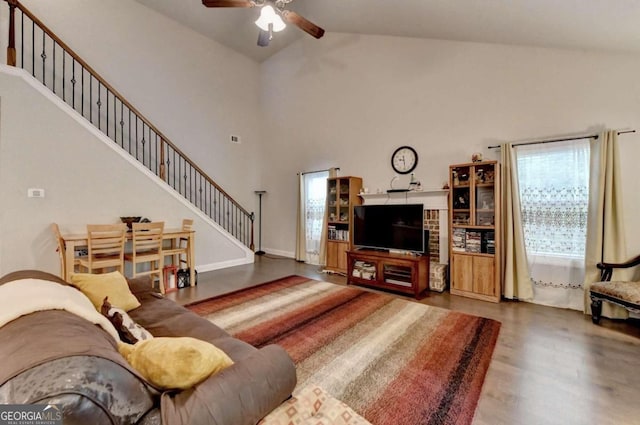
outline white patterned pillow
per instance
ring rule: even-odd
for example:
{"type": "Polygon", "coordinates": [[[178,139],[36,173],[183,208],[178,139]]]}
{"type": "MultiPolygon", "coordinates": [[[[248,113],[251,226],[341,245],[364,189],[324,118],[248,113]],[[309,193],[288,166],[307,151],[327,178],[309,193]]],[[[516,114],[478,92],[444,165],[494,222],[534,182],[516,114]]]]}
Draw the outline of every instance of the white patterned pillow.
{"type": "Polygon", "coordinates": [[[105,297],[101,309],[101,313],[110,320],[118,332],[121,340],[134,345],[137,341],[152,339],[153,335],[144,328],[135,322],[131,318],[124,310],[116,307],[112,307],[108,300],[108,297],[105,297]]]}
{"type": "Polygon", "coordinates": [[[293,396],[276,408],[258,423],[258,425],[316,425],[320,424],[325,425],[373,425],[344,403],[334,398],[319,386],[311,384],[295,392],[293,396]]]}

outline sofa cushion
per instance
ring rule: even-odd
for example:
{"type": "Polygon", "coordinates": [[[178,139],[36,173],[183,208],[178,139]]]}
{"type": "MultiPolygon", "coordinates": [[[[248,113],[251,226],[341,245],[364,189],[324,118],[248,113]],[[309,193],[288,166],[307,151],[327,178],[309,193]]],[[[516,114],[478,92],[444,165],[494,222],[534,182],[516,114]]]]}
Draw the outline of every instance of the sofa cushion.
{"type": "Polygon", "coordinates": [[[123,343],[118,346],[120,352],[134,368],[140,372],[147,380],[159,388],[168,389],[186,389],[192,387],[212,375],[232,365],[233,361],[220,349],[209,343],[194,338],[184,337],[160,337],[152,339],[141,341],[134,345],[123,343]]]}
{"type": "Polygon", "coordinates": [[[112,305],[127,311],[137,308],[141,305],[137,298],[131,292],[126,279],[121,273],[116,271],[111,273],[97,274],[75,273],[71,275],[71,284],[81,290],[91,301],[97,310],[100,311],[104,298],[108,296],[112,305]]]}
{"type": "Polygon", "coordinates": [[[614,281],[610,282],[601,282],[595,283],[590,286],[590,291],[593,293],[601,294],[633,304],[640,305],[640,282],[620,281],[614,281]]]}

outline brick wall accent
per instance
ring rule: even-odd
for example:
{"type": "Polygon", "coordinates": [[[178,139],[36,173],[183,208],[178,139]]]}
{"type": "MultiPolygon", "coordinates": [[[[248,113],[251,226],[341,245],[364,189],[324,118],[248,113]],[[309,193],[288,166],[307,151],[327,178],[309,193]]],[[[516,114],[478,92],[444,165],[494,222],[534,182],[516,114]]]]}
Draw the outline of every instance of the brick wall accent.
{"type": "Polygon", "coordinates": [[[429,230],[429,234],[428,249],[431,259],[437,261],[439,258],[439,230],[440,232],[439,223],[439,210],[424,210],[424,228],[429,230]]]}

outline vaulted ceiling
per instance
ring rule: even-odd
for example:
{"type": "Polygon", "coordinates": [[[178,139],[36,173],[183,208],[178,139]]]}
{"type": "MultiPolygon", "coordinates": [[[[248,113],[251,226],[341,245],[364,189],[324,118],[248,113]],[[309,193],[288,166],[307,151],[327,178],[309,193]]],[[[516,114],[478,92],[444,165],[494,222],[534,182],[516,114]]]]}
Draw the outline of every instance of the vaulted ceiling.
{"type": "MultiPolygon", "coordinates": [[[[325,29],[327,33],[333,32],[425,38],[562,48],[634,52],[640,54],[640,0],[294,0],[287,7],[325,29]]],[[[257,47],[258,30],[254,23],[259,13],[259,9],[206,8],[200,0],[136,0],[141,3],[259,62],[264,60],[301,37],[310,37],[292,25],[276,35],[268,47],[257,47]]]]}

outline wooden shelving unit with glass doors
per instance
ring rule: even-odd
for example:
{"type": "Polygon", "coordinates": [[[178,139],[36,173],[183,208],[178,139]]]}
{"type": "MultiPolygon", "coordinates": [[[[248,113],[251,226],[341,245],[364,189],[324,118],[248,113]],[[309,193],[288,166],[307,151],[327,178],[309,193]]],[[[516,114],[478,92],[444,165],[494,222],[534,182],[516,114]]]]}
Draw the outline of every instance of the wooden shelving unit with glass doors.
{"type": "Polygon", "coordinates": [[[500,252],[500,167],[496,160],[479,162],[451,165],[449,173],[450,178],[449,211],[449,233],[451,293],[457,295],[499,303],[501,296],[502,278],[500,252]]]}
{"type": "Polygon", "coordinates": [[[333,177],[327,179],[327,224],[326,263],[326,269],[330,271],[341,273],[347,273],[347,252],[352,249],[353,237],[353,207],[361,204],[361,200],[359,196],[362,186],[362,178],[348,176],[346,177],[333,177]]]}

